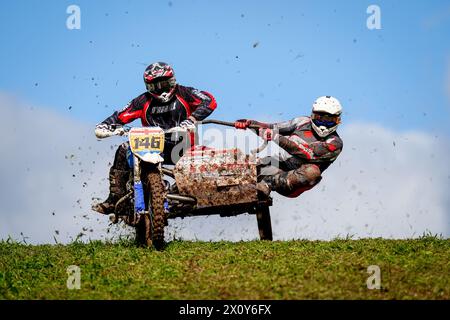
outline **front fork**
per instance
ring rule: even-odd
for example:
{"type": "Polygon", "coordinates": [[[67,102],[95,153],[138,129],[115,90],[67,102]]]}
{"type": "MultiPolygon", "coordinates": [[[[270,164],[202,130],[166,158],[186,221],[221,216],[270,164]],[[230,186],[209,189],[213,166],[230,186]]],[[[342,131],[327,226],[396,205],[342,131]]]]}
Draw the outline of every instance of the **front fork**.
{"type": "MultiPolygon", "coordinates": [[[[133,155],[133,172],[134,194],[134,211],[135,217],[139,217],[141,215],[146,213],[146,209],[144,192],[143,184],[141,178],[141,159],[135,155],[133,155]]],[[[166,198],[164,205],[165,210],[168,210],[168,203],[166,198]]],[[[161,169],[161,163],[155,163],[154,165],[161,169]]],[[[151,210],[151,208],[148,209],[151,210]]]]}
{"type": "Polygon", "coordinates": [[[133,169],[134,197],[134,212],[136,217],[137,217],[145,212],[145,202],[143,186],[141,179],[141,169],[140,162],[141,160],[135,155],[133,155],[133,169]]]}

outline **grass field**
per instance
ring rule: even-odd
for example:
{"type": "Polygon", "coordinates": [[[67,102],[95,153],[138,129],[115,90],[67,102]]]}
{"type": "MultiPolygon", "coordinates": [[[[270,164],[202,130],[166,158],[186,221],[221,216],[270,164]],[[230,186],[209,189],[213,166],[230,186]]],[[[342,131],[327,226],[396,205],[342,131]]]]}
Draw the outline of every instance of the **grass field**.
{"type": "Polygon", "coordinates": [[[0,242],[0,299],[450,299],[450,241],[433,237],[425,237],[417,240],[386,240],[382,239],[319,241],[259,242],[242,242],[238,243],[220,242],[213,243],[176,241],[169,243],[165,251],[159,252],[137,247],[128,242],[109,244],[94,242],[88,244],[52,245],[33,246],[15,243],[0,242]],[[66,285],[67,277],[66,268],[70,265],[78,265],[81,270],[81,290],[68,290],[66,285]],[[366,282],[368,277],[367,268],[371,265],[379,265],[381,273],[381,289],[368,290],[366,282]]]}

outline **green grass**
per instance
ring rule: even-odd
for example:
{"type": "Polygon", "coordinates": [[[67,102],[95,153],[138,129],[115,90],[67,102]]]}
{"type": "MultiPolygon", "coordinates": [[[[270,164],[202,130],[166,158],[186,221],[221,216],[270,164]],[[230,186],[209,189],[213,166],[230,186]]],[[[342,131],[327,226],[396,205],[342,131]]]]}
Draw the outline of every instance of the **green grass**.
{"type": "Polygon", "coordinates": [[[381,239],[320,241],[256,242],[242,242],[238,243],[220,242],[215,243],[174,241],[162,252],[139,248],[127,242],[113,244],[94,242],[88,244],[52,245],[33,246],[15,243],[0,242],[0,299],[450,299],[450,240],[426,237],[417,240],[385,240],[381,239]],[[66,286],[67,277],[66,268],[70,265],[78,265],[81,269],[81,290],[68,290],[66,286]],[[381,290],[368,290],[366,283],[368,276],[367,269],[368,265],[378,265],[381,270],[381,290]]]}

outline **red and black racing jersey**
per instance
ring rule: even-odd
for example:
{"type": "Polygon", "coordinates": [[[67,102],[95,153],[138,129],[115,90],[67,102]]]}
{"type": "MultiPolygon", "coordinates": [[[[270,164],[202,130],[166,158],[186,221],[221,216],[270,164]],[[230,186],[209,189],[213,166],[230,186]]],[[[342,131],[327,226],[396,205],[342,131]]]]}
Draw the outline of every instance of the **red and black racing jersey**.
{"type": "Polygon", "coordinates": [[[200,91],[194,88],[177,85],[176,91],[173,98],[169,101],[164,103],[155,99],[147,92],[140,95],[127,104],[125,108],[121,111],[116,111],[101,123],[106,124],[118,124],[123,125],[131,122],[139,118],[143,126],[158,126],[166,130],[177,126],[183,121],[192,118],[198,121],[202,121],[212,113],[217,106],[215,98],[209,93],[205,91],[200,91]]]}

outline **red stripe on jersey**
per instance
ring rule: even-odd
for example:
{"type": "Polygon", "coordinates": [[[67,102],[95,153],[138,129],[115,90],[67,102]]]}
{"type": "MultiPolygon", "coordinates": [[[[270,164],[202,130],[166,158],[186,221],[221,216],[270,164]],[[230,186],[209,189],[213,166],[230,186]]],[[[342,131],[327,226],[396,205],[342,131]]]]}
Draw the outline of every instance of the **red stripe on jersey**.
{"type": "Polygon", "coordinates": [[[130,123],[131,122],[136,119],[141,118],[142,114],[142,110],[138,110],[132,111],[125,110],[125,111],[121,113],[118,115],[118,119],[124,124],[130,123]]]}
{"type": "Polygon", "coordinates": [[[332,152],[336,150],[338,148],[334,145],[329,143],[327,143],[327,148],[330,149],[328,150],[332,152]]]}
{"type": "Polygon", "coordinates": [[[210,105],[207,107],[211,109],[211,110],[215,110],[217,107],[217,103],[214,97],[215,96],[213,96],[209,93],[205,91],[202,91],[202,93],[206,94],[211,100],[210,105]]]}
{"type": "Polygon", "coordinates": [[[146,117],[147,113],[147,109],[149,108],[151,101],[152,100],[147,100],[149,101],[146,101],[142,110],[141,118],[141,122],[143,126],[148,126],[150,125],[148,119],[146,117]]]}
{"type": "Polygon", "coordinates": [[[187,102],[187,101],[182,98],[181,95],[177,94],[176,96],[177,98],[182,104],[186,110],[187,116],[188,117],[192,114],[190,106],[187,102]]]}
{"type": "Polygon", "coordinates": [[[312,159],[312,157],[311,153],[313,152],[309,147],[308,145],[303,145],[305,144],[300,145],[293,140],[291,139],[288,140],[293,143],[297,149],[303,153],[305,156],[306,154],[307,159],[312,159]],[[307,151],[309,150],[310,152],[307,151]]]}

